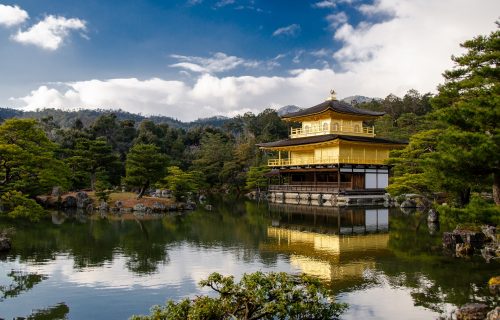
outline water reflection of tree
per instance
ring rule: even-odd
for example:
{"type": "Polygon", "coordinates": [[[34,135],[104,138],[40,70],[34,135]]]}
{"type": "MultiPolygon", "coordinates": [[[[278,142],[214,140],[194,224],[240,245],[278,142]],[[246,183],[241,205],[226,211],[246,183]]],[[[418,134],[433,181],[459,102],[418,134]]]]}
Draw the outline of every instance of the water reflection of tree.
{"type": "Polygon", "coordinates": [[[0,298],[0,302],[6,299],[16,297],[22,293],[31,289],[37,284],[46,279],[47,279],[47,276],[34,273],[24,272],[13,270],[6,275],[12,279],[10,285],[0,286],[0,292],[1,296],[0,298]]]}
{"type": "Polygon", "coordinates": [[[469,260],[457,259],[443,254],[441,239],[442,234],[429,235],[428,227],[425,220],[426,216],[418,212],[410,215],[397,214],[390,217],[391,230],[389,241],[389,248],[396,256],[397,260],[389,258],[377,260],[377,268],[385,273],[389,279],[390,285],[410,288],[415,305],[424,307],[441,313],[446,302],[457,306],[470,302],[486,302],[493,306],[499,302],[489,293],[487,282],[490,277],[498,272],[499,264],[495,263],[485,264],[483,260],[474,258],[469,260]]]}
{"type": "Polygon", "coordinates": [[[27,317],[26,316],[26,320],[53,320],[58,319],[56,320],[68,319],[69,307],[65,303],[61,303],[56,305],[43,309],[33,311],[32,314],[27,317]]]}
{"type": "MultiPolygon", "coordinates": [[[[66,253],[71,255],[76,269],[99,266],[112,262],[117,253],[126,256],[126,265],[129,270],[138,274],[148,274],[156,272],[158,265],[169,263],[168,249],[169,245],[186,241],[193,245],[205,247],[217,246],[242,248],[241,257],[244,261],[255,259],[256,255],[269,263],[276,262],[276,255],[269,257],[260,257],[258,247],[259,243],[266,238],[266,229],[268,222],[266,216],[267,208],[253,203],[236,201],[231,203],[219,203],[211,212],[200,210],[182,215],[168,215],[161,219],[151,220],[133,219],[133,216],[122,220],[114,218],[104,219],[91,219],[86,222],[81,222],[76,219],[66,219],[63,224],[56,225],[44,220],[37,224],[15,226],[17,231],[14,240],[13,250],[7,255],[1,256],[0,260],[12,260],[19,259],[21,263],[33,263],[37,264],[56,259],[57,254],[66,253]]],[[[4,221],[0,221],[0,227],[12,226],[4,221]]]]}

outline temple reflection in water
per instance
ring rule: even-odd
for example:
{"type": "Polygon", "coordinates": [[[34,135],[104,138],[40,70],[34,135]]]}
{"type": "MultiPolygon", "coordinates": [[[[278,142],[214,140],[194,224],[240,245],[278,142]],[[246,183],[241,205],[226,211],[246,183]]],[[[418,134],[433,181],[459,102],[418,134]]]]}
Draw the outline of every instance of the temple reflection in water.
{"type": "Polygon", "coordinates": [[[284,205],[270,203],[270,212],[273,218],[272,225],[267,228],[268,242],[261,244],[261,250],[289,254],[291,264],[301,272],[332,282],[332,285],[343,287],[362,280],[364,272],[375,269],[376,258],[390,254],[387,248],[389,237],[389,208],[350,208],[284,205]]]}

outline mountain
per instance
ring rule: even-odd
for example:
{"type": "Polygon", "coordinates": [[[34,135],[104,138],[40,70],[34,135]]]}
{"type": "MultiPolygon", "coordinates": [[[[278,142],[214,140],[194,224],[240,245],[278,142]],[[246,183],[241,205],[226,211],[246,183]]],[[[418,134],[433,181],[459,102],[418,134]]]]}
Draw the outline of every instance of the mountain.
{"type": "Polygon", "coordinates": [[[342,99],[341,101],[348,103],[352,105],[369,102],[374,101],[372,100],[379,101],[383,99],[378,98],[374,98],[358,95],[353,95],[355,96],[350,96],[342,99]]]}
{"type": "Polygon", "coordinates": [[[279,116],[283,116],[283,115],[295,112],[302,110],[303,109],[299,107],[294,105],[286,105],[288,106],[284,106],[278,109],[277,112],[279,116]]]}
{"type": "Polygon", "coordinates": [[[223,116],[217,116],[195,120],[190,122],[183,122],[173,118],[159,115],[145,116],[140,114],[136,114],[121,110],[110,110],[100,109],[92,110],[86,109],[74,110],[44,109],[33,111],[24,111],[16,109],[6,108],[0,108],[0,124],[3,120],[15,117],[22,118],[34,118],[39,120],[50,117],[56,123],[61,127],[71,127],[77,119],[81,120],[84,126],[88,126],[94,122],[99,116],[114,113],[119,121],[126,120],[132,120],[137,124],[146,119],[152,121],[157,124],[167,124],[172,127],[187,129],[198,126],[209,126],[220,127],[230,119],[223,116]]]}

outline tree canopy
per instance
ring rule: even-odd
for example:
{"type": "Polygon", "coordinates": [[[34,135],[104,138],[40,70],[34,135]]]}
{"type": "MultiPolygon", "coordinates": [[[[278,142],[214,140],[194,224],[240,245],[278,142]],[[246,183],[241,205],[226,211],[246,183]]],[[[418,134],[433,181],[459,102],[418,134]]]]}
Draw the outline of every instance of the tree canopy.
{"type": "Polygon", "coordinates": [[[284,319],[338,319],[339,315],[348,307],[344,304],[333,302],[333,298],[328,291],[320,281],[307,275],[296,276],[285,273],[273,273],[265,274],[261,272],[256,272],[252,274],[245,274],[239,282],[235,282],[232,276],[225,277],[217,273],[211,274],[207,279],[200,282],[200,286],[211,288],[217,296],[199,296],[193,299],[185,299],[179,302],[167,301],[166,306],[155,306],[149,316],[133,316],[131,320],[184,319],[200,320],[205,319],[239,319],[244,320],[261,319],[265,320],[284,319]]]}

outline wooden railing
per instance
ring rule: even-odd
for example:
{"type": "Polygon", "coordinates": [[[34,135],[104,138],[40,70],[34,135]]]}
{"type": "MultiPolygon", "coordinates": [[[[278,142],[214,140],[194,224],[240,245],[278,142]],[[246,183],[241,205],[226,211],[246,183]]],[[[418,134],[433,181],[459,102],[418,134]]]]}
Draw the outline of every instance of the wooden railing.
{"type": "Polygon", "coordinates": [[[304,157],[302,158],[298,158],[272,159],[268,160],[268,166],[274,167],[289,166],[297,166],[318,165],[337,164],[341,163],[346,164],[384,164],[385,159],[362,158],[350,157],[324,157],[320,158],[310,157],[304,157]]]}
{"type": "Polygon", "coordinates": [[[291,185],[269,185],[269,191],[281,192],[337,192],[341,189],[352,189],[353,185],[352,182],[341,182],[339,183],[327,183],[309,184],[311,183],[305,184],[297,184],[295,183],[291,185]]]}
{"type": "Polygon", "coordinates": [[[297,138],[311,136],[330,134],[344,134],[353,135],[375,137],[375,132],[374,127],[367,127],[343,125],[326,125],[324,126],[316,126],[306,127],[306,129],[300,128],[291,128],[290,138],[297,138]]]}

